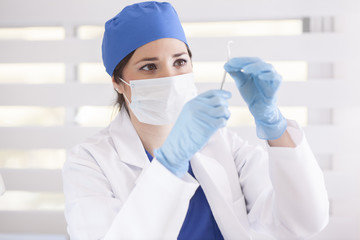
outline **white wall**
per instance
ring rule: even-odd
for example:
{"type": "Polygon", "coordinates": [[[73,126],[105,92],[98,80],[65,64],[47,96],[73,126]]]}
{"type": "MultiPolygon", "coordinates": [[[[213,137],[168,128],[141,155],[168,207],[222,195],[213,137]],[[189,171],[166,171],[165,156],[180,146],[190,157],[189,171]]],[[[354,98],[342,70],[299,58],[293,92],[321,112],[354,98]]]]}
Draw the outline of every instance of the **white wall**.
{"type": "MultiPolygon", "coordinates": [[[[307,81],[295,82],[285,81],[280,91],[279,102],[281,106],[305,106],[308,113],[304,129],[322,168],[323,168],[331,202],[331,218],[329,226],[319,235],[313,238],[321,240],[338,239],[360,239],[359,217],[360,213],[360,188],[359,129],[360,111],[359,83],[360,41],[360,1],[352,0],[335,1],[315,0],[260,0],[250,1],[232,0],[204,1],[177,0],[172,2],[183,22],[189,22],[288,19],[308,19],[308,33],[299,35],[198,38],[190,38],[189,42],[194,56],[194,61],[224,61],[226,57],[225,47],[228,40],[235,40],[232,56],[259,56],[269,61],[306,61],[308,68],[307,81]]],[[[76,35],[76,28],[81,25],[103,25],[106,20],[113,16],[124,6],[135,1],[119,1],[111,0],[101,1],[89,0],[85,1],[75,0],[52,1],[38,0],[31,1],[13,0],[1,0],[0,5],[0,28],[36,26],[59,26],[65,28],[65,39],[61,40],[35,41],[17,40],[0,40],[0,64],[17,63],[59,63],[64,65],[64,81],[29,84],[7,82],[0,77],[0,107],[23,106],[27,107],[38,106],[53,108],[62,107],[64,111],[61,123],[15,125],[10,127],[5,124],[0,126],[0,151],[7,153],[0,156],[8,159],[12,151],[28,151],[40,149],[63,150],[76,144],[100,128],[79,126],[75,120],[80,106],[111,106],[114,97],[110,79],[104,79],[103,83],[85,84],[79,81],[79,65],[85,62],[101,63],[101,38],[86,40],[79,39],[76,35]]],[[[45,238],[61,239],[66,236],[65,223],[62,211],[61,163],[50,167],[42,167],[35,162],[31,167],[22,166],[14,167],[0,166],[0,170],[8,191],[0,200],[0,239],[11,239],[10,235],[19,239],[34,239],[34,234],[49,234],[45,238]],[[12,205],[8,202],[13,198],[19,203],[12,205]],[[49,202],[48,207],[42,207],[35,201],[40,201],[42,206],[49,202]],[[32,235],[15,236],[11,234],[30,234],[32,235]],[[43,194],[40,200],[36,194],[43,194]],[[34,201],[33,205],[24,202],[34,201]]],[[[244,124],[232,128],[255,143],[254,127],[244,124]]],[[[234,106],[245,106],[229,80],[224,88],[234,91],[231,103],[234,106]]],[[[199,89],[217,88],[221,79],[210,79],[208,83],[198,83],[199,89]]],[[[48,161],[55,161],[57,154],[52,160],[51,153],[48,161]]],[[[263,236],[257,236],[256,239],[268,239],[263,236]]],[[[22,67],[15,73],[21,75],[22,67]]]]}

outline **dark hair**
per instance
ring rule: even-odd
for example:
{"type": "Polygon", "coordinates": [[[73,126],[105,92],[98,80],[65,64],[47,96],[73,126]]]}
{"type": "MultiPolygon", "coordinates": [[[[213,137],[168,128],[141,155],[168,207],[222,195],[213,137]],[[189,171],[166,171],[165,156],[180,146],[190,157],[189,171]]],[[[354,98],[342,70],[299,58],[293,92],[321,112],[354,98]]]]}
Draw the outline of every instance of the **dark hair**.
{"type": "MultiPolygon", "coordinates": [[[[115,68],[113,74],[114,81],[119,84],[121,83],[120,78],[122,78],[122,74],[123,70],[128,62],[134,53],[136,51],[134,50],[121,60],[117,66],[115,68]]],[[[119,109],[120,110],[125,101],[123,94],[116,92],[117,94],[117,99],[115,105],[117,105],[119,109]]]]}
{"type": "MultiPolygon", "coordinates": [[[[136,50],[134,50],[121,60],[117,66],[115,68],[113,73],[114,81],[119,84],[121,83],[120,78],[122,78],[123,69],[124,69],[126,65],[129,61],[133,55],[136,50]]],[[[117,92],[117,99],[115,105],[116,105],[119,107],[119,111],[120,110],[125,101],[123,94],[121,94],[117,92]]],[[[192,53],[189,48],[188,45],[186,45],[188,53],[190,57],[190,60],[192,57],[192,53]]],[[[125,106],[126,108],[126,105],[125,106]]]]}

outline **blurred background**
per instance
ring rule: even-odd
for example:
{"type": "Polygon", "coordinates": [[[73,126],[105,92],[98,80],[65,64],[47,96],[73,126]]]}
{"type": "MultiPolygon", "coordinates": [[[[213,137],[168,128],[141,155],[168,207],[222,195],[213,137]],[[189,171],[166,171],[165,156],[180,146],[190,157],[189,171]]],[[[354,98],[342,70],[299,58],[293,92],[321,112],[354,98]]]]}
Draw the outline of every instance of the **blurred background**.
{"type": "MultiPolygon", "coordinates": [[[[64,199],[62,188],[61,169],[67,155],[67,149],[109,124],[116,114],[114,104],[116,97],[112,88],[111,79],[106,73],[101,61],[101,43],[105,21],[114,16],[125,6],[138,1],[94,0],[66,0],[58,1],[36,0],[0,0],[0,172],[7,190],[0,198],[0,239],[68,239],[65,220],[63,215],[64,199]]],[[[303,128],[324,173],[330,200],[330,223],[324,231],[312,239],[321,240],[360,239],[360,127],[360,79],[359,75],[360,51],[360,0],[293,0],[220,0],[176,0],[171,2],[180,16],[193,54],[193,62],[197,85],[200,92],[220,87],[223,73],[223,65],[227,58],[227,42],[232,39],[231,56],[258,56],[273,64],[284,79],[279,95],[279,105],[284,115],[288,118],[297,120],[303,128]]],[[[232,116],[227,125],[252,143],[264,144],[256,139],[254,123],[232,80],[228,77],[224,89],[234,92],[231,102],[232,116]]],[[[255,233],[254,240],[271,239],[255,233]]]]}

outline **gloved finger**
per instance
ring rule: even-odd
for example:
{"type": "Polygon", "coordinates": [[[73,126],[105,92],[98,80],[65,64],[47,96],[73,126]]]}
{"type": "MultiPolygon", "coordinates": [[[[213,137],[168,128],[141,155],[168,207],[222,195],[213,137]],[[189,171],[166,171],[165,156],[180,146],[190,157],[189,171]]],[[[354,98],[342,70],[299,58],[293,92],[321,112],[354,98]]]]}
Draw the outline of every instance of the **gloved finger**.
{"type": "Polygon", "coordinates": [[[238,71],[240,72],[229,72],[230,76],[234,79],[236,84],[238,88],[240,88],[244,85],[252,78],[250,74],[246,74],[242,72],[238,71]]]}
{"type": "Polygon", "coordinates": [[[231,92],[224,90],[209,90],[205,92],[198,95],[196,98],[200,99],[211,98],[215,96],[219,96],[224,98],[227,99],[231,98],[232,95],[231,92]]]}
{"type": "Polygon", "coordinates": [[[281,75],[276,72],[265,72],[260,74],[258,75],[260,76],[258,76],[260,80],[266,80],[270,81],[271,80],[281,82],[282,80],[282,79],[281,75]]]}
{"type": "Polygon", "coordinates": [[[218,106],[210,109],[207,113],[210,117],[215,118],[225,118],[226,120],[230,118],[230,112],[228,108],[228,106],[218,106]]]}
{"type": "Polygon", "coordinates": [[[244,66],[243,71],[243,73],[248,74],[258,75],[265,72],[275,72],[275,71],[274,67],[270,64],[263,61],[260,61],[244,66]]]}
{"type": "Polygon", "coordinates": [[[225,127],[227,122],[227,119],[223,118],[218,118],[216,119],[212,119],[214,120],[210,122],[210,123],[213,127],[217,129],[225,127]]]}
{"type": "Polygon", "coordinates": [[[206,108],[210,108],[214,106],[212,105],[217,105],[226,104],[226,99],[222,97],[212,95],[211,94],[209,98],[207,95],[203,96],[200,96],[200,95],[195,98],[187,103],[185,104],[188,105],[189,105],[189,107],[199,110],[206,108]]]}
{"type": "Polygon", "coordinates": [[[210,136],[211,135],[219,128],[227,126],[226,125],[227,119],[223,118],[215,118],[203,117],[205,118],[201,118],[197,119],[197,123],[203,127],[205,131],[204,133],[210,136]]]}
{"type": "Polygon", "coordinates": [[[206,105],[213,107],[222,106],[229,106],[228,99],[223,97],[224,96],[218,96],[216,95],[209,98],[205,98],[199,99],[199,101],[206,105]]]}
{"type": "Polygon", "coordinates": [[[216,128],[218,126],[219,120],[220,119],[222,119],[226,121],[230,118],[230,112],[227,108],[217,107],[219,108],[214,108],[210,109],[207,111],[199,111],[195,114],[193,116],[195,121],[202,125],[206,129],[216,128]]]}
{"type": "Polygon", "coordinates": [[[238,72],[240,71],[247,65],[261,61],[262,60],[256,57],[242,57],[240,58],[233,58],[228,61],[224,66],[224,68],[227,72],[231,73],[232,72],[238,72]]]}
{"type": "Polygon", "coordinates": [[[259,81],[256,82],[259,87],[265,96],[269,98],[273,97],[277,91],[281,83],[282,78],[281,75],[278,74],[273,72],[268,72],[266,73],[260,74],[258,77],[259,81]]]}
{"type": "Polygon", "coordinates": [[[197,102],[198,106],[195,108],[198,110],[191,115],[193,119],[202,119],[206,121],[206,119],[213,118],[222,118],[229,119],[230,117],[230,112],[228,108],[228,104],[224,105],[219,105],[214,107],[202,102],[197,102]]]}

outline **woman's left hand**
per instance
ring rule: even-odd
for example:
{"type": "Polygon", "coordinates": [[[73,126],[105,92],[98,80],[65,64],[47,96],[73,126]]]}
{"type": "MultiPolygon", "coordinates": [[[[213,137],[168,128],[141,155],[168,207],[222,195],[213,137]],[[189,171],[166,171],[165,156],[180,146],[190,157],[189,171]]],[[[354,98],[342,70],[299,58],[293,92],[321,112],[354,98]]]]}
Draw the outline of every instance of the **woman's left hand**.
{"type": "Polygon", "coordinates": [[[247,104],[251,113],[254,115],[258,137],[262,139],[271,140],[279,138],[285,131],[287,126],[286,119],[283,117],[276,104],[276,94],[281,83],[282,78],[275,70],[271,64],[265,62],[258,58],[252,58],[245,57],[241,58],[232,58],[225,64],[224,68],[233,78],[240,93],[247,104]]]}

